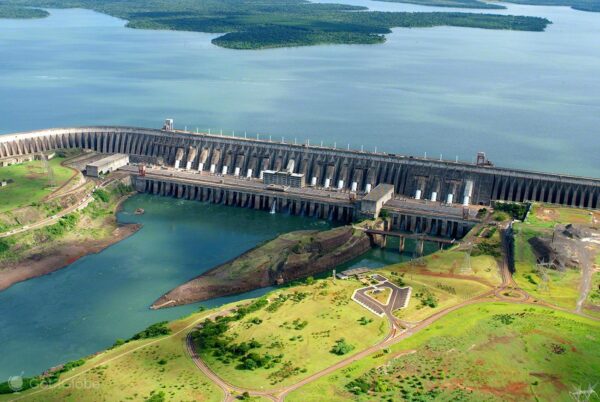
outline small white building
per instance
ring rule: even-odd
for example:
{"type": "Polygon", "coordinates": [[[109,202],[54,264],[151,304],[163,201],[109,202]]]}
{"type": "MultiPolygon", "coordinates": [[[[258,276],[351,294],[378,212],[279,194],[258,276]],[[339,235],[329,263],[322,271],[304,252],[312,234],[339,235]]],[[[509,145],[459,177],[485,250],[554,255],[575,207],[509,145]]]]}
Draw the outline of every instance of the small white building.
{"type": "Polygon", "coordinates": [[[86,166],[86,175],[93,177],[98,177],[102,174],[107,174],[118,169],[119,168],[128,164],[129,162],[129,156],[125,154],[113,154],[91,163],[86,166]]]}

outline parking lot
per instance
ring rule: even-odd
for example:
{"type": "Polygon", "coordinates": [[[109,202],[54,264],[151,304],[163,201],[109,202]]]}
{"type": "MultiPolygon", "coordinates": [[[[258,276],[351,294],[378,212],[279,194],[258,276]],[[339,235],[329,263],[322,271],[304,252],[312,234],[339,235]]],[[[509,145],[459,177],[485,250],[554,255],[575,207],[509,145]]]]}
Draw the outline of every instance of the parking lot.
{"type": "Polygon", "coordinates": [[[394,311],[406,307],[410,299],[411,291],[411,287],[400,287],[388,281],[388,279],[381,275],[375,274],[370,277],[379,283],[373,285],[358,289],[353,294],[352,299],[375,314],[379,316],[387,315],[391,318],[394,311]],[[390,289],[391,294],[386,305],[376,300],[368,295],[369,292],[385,288],[390,289]]]}

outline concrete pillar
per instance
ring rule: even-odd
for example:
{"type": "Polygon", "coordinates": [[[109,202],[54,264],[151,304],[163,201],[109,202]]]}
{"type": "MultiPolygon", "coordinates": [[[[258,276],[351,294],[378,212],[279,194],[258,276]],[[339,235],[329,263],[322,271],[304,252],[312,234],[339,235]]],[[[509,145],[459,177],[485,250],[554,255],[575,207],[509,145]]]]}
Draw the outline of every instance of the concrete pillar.
{"type": "Polygon", "coordinates": [[[341,188],[342,190],[344,186],[344,182],[343,180],[339,180],[338,183],[338,184],[337,188],[341,190],[341,188]]]}
{"type": "Polygon", "coordinates": [[[180,160],[176,160],[175,163],[174,167],[176,168],[174,169],[178,169],[180,165],[180,160]]]}
{"type": "Polygon", "coordinates": [[[358,186],[357,182],[352,182],[351,186],[351,190],[352,192],[356,192],[357,190],[357,186],[358,186]]]}
{"type": "Polygon", "coordinates": [[[424,239],[423,241],[422,239],[417,241],[417,254],[419,257],[423,256],[424,252],[424,239]]]}
{"type": "Polygon", "coordinates": [[[224,165],[222,168],[222,175],[226,175],[228,172],[228,166],[224,165]]]}
{"type": "Polygon", "coordinates": [[[436,202],[437,200],[437,192],[435,191],[433,192],[432,192],[431,196],[431,200],[432,202],[436,202]]]}
{"type": "Polygon", "coordinates": [[[369,183],[367,183],[365,188],[365,192],[368,193],[371,191],[371,184],[369,183]]]}
{"type": "Polygon", "coordinates": [[[452,204],[453,202],[453,194],[451,193],[450,192],[447,196],[446,203],[448,204],[452,204]]]}
{"type": "Polygon", "coordinates": [[[251,178],[252,176],[252,169],[248,169],[247,172],[246,176],[247,178],[251,178]]]}
{"type": "Polygon", "coordinates": [[[415,199],[420,200],[421,198],[421,193],[422,193],[420,189],[417,189],[415,193],[415,199]]]}
{"type": "Polygon", "coordinates": [[[587,193],[587,198],[586,207],[588,208],[592,208],[593,195],[593,190],[588,190],[587,193]]]}
{"type": "Polygon", "coordinates": [[[327,188],[329,188],[330,184],[330,178],[326,178],[325,181],[324,187],[327,188]]]}
{"type": "Polygon", "coordinates": [[[216,165],[215,164],[211,164],[210,167],[210,173],[214,174],[216,169],[216,165]]]}
{"type": "Polygon", "coordinates": [[[405,248],[405,237],[399,237],[399,252],[402,253],[404,252],[405,248]]]}
{"type": "Polygon", "coordinates": [[[201,171],[199,172],[203,171],[204,163],[200,162],[198,166],[198,171],[201,171]]]}
{"type": "Polygon", "coordinates": [[[317,182],[317,177],[314,177],[314,175],[311,179],[310,186],[314,186],[312,187],[316,186],[317,182]]]}
{"type": "Polygon", "coordinates": [[[236,167],[234,171],[234,176],[239,176],[240,172],[240,168],[238,167],[236,167]]]}

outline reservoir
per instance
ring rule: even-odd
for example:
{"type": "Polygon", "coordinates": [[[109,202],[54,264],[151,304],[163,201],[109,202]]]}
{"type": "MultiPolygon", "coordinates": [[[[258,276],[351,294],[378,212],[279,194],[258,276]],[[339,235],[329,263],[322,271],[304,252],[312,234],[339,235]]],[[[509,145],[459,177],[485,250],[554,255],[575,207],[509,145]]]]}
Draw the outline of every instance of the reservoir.
{"type": "MultiPolygon", "coordinates": [[[[501,166],[600,177],[598,130],[600,118],[600,13],[582,12],[565,7],[507,6],[507,10],[488,10],[484,12],[545,17],[553,22],[545,32],[521,32],[445,27],[418,29],[395,29],[383,45],[324,46],[248,51],[225,50],[209,43],[216,34],[125,29],[125,21],[82,9],[52,10],[49,18],[37,20],[0,20],[0,54],[8,56],[0,59],[0,134],[33,129],[101,124],[160,127],[164,118],[173,117],[178,128],[223,130],[223,134],[256,135],[317,143],[373,150],[438,158],[472,160],[477,151],[486,151],[490,160],[501,166]]],[[[384,11],[413,11],[450,10],[364,0],[345,0],[350,3],[384,11]]]]}

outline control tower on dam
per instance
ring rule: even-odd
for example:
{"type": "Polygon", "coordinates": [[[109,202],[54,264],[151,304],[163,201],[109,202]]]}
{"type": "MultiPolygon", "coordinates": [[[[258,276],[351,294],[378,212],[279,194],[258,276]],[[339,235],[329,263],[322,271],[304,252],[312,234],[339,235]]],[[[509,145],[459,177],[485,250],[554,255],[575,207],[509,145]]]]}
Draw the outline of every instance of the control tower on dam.
{"type": "Polygon", "coordinates": [[[0,158],[8,158],[60,148],[82,148],[104,153],[128,154],[132,162],[144,162],[158,165],[162,164],[180,169],[251,178],[261,178],[265,171],[280,171],[291,168],[291,173],[303,175],[306,186],[358,193],[368,193],[381,183],[393,185],[395,195],[445,204],[488,205],[493,201],[537,201],[588,208],[600,208],[600,179],[520,170],[493,166],[482,153],[478,155],[477,163],[443,161],[385,153],[366,152],[303,144],[294,144],[256,139],[223,136],[175,130],[167,123],[163,130],[128,127],[87,127],[52,129],[13,134],[0,135],[0,158]]]}

